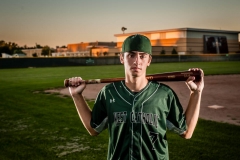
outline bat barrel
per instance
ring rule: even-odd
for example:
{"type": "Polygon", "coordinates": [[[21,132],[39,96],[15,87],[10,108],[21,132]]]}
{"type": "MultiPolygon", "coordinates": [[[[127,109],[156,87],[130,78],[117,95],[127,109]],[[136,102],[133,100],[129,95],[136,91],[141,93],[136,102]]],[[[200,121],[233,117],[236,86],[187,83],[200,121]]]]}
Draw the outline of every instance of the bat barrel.
{"type": "Polygon", "coordinates": [[[159,74],[151,75],[146,76],[146,77],[148,80],[163,81],[185,81],[189,78],[187,77],[193,76],[195,77],[195,81],[200,81],[201,77],[201,72],[199,71],[184,71],[180,72],[171,72],[159,74]]]}

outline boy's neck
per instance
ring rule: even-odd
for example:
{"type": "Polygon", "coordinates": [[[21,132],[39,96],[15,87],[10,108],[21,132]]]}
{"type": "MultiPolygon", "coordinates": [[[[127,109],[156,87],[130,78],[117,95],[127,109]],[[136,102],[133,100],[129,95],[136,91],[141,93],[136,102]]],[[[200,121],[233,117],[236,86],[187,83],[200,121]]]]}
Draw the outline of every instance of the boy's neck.
{"type": "Polygon", "coordinates": [[[126,76],[125,81],[125,85],[133,92],[138,92],[142,90],[148,83],[148,81],[145,77],[141,78],[143,77],[133,77],[127,78],[126,76]]]}

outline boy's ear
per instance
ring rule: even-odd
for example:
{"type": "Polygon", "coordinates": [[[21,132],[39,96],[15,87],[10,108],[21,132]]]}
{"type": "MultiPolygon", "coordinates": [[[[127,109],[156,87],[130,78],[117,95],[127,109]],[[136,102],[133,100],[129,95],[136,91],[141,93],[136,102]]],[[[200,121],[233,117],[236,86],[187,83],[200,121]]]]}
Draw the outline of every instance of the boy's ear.
{"type": "Polygon", "coordinates": [[[152,58],[152,56],[149,56],[149,61],[147,66],[150,66],[152,58]]]}
{"type": "Polygon", "coordinates": [[[121,64],[124,64],[124,54],[122,53],[120,53],[120,60],[121,64]]]}

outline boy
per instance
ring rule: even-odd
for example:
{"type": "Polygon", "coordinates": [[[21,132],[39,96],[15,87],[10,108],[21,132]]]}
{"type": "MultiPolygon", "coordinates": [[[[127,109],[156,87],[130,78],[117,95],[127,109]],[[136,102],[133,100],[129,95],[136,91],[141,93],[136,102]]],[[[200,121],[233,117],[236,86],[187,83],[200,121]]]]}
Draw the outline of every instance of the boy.
{"type": "Polygon", "coordinates": [[[195,68],[189,70],[200,70],[202,74],[199,82],[194,81],[195,77],[189,77],[186,83],[190,91],[190,98],[185,114],[177,96],[171,88],[161,83],[153,81],[146,80],[146,71],[151,62],[151,58],[152,50],[150,41],[147,37],[137,34],[128,37],[124,42],[122,46],[122,54],[120,54],[120,62],[124,65],[125,77],[125,81],[115,82],[107,85],[99,92],[92,111],[88,106],[83,98],[82,93],[86,86],[81,77],[69,78],[72,87],[68,87],[82,122],[87,130],[92,135],[97,135],[107,127],[109,131],[109,136],[108,159],[114,160],[117,159],[137,160],[144,159],[169,159],[166,132],[167,128],[177,133],[183,138],[190,139],[196,126],[199,114],[201,97],[202,91],[204,87],[203,74],[203,70],[195,68]]]}

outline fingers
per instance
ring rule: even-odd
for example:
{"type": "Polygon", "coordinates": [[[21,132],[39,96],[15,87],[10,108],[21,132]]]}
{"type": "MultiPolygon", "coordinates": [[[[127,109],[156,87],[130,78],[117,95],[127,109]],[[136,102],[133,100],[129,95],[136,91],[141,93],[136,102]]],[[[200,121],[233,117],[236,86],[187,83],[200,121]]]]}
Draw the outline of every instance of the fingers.
{"type": "Polygon", "coordinates": [[[203,90],[204,86],[204,73],[202,69],[200,68],[190,68],[189,71],[200,71],[200,77],[197,77],[191,76],[187,79],[186,83],[188,87],[191,91],[197,91],[201,92],[203,90]]]}
{"type": "Polygon", "coordinates": [[[83,78],[79,77],[71,77],[73,78],[69,78],[69,86],[74,87],[81,86],[79,85],[84,84],[85,81],[81,79],[83,78]]]}
{"type": "Polygon", "coordinates": [[[69,81],[69,91],[71,95],[72,96],[76,96],[81,95],[84,90],[86,86],[84,79],[83,81],[81,77],[73,77],[68,79],[69,81]]]}
{"type": "Polygon", "coordinates": [[[195,77],[196,82],[197,81],[200,81],[198,80],[202,81],[204,77],[204,73],[202,69],[200,68],[190,68],[189,71],[200,71],[200,77],[196,77],[198,78],[195,77]]]}
{"type": "Polygon", "coordinates": [[[198,86],[194,83],[195,77],[194,76],[190,76],[187,80],[186,83],[188,87],[191,91],[193,91],[197,90],[198,86]]]}
{"type": "Polygon", "coordinates": [[[200,68],[190,68],[189,71],[199,71],[203,74],[204,73],[202,69],[200,68]]]}

